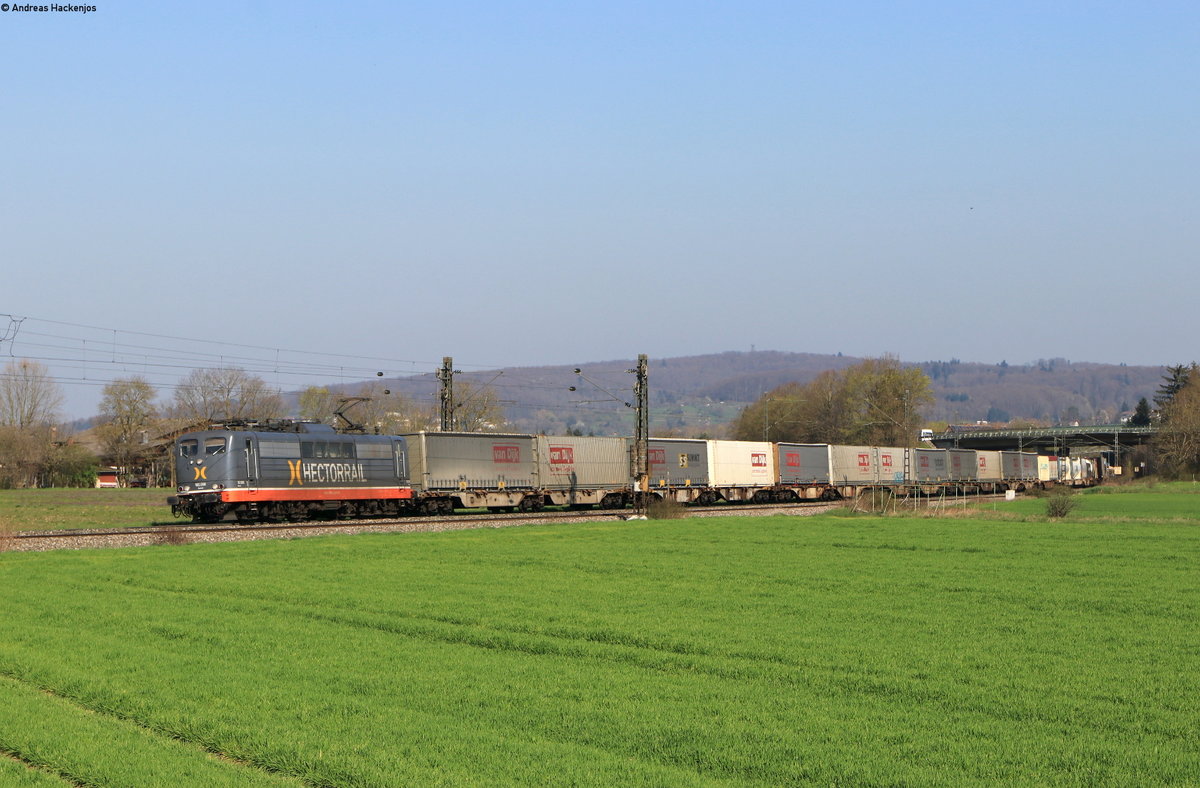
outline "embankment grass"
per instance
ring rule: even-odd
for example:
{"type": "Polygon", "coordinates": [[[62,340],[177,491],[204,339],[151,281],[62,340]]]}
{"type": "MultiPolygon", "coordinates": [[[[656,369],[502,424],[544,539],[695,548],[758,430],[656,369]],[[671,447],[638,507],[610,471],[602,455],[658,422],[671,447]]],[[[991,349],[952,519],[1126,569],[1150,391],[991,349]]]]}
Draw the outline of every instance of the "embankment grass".
{"type": "Polygon", "coordinates": [[[266,784],[401,786],[479,784],[672,785],[890,784],[1186,784],[1198,775],[1200,659],[1194,647],[1200,597],[1196,576],[1200,530],[1189,523],[1010,522],[865,516],[696,519],[225,544],[169,545],[113,551],[0,555],[6,611],[0,626],[0,751],[82,784],[241,784],[247,773],[266,784]]]}
{"type": "MultiPolygon", "coordinates": [[[[1162,522],[1191,523],[1200,522],[1200,499],[1188,488],[1176,490],[1148,490],[1136,487],[1100,487],[1071,493],[1075,506],[1064,519],[1078,523],[1162,522]]],[[[993,513],[1011,517],[1015,515],[1032,521],[1046,515],[1046,498],[1022,497],[1014,501],[986,502],[975,505],[971,508],[981,516],[993,513]]]]}
{"type": "Polygon", "coordinates": [[[14,531],[139,527],[173,520],[166,500],[172,491],[161,488],[104,489],[88,488],[47,488],[32,489],[0,490],[0,523],[7,523],[9,528],[14,531]]]}

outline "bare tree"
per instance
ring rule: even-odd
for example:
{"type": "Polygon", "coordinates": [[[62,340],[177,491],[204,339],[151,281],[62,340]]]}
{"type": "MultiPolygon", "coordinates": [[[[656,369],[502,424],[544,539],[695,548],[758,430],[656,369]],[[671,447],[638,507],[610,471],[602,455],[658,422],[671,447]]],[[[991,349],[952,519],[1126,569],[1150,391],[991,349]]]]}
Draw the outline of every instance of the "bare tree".
{"type": "Polygon", "coordinates": [[[1179,474],[1200,469],[1200,376],[1190,375],[1186,383],[1174,392],[1162,411],[1162,423],[1160,431],[1153,441],[1153,445],[1165,471],[1170,474],[1179,474]]]}
{"type": "Polygon", "coordinates": [[[114,380],[103,388],[100,412],[103,423],[96,429],[107,457],[116,465],[128,471],[146,451],[146,433],[152,426],[158,414],[154,402],[156,391],[147,381],[139,377],[114,380]]]}
{"type": "Polygon", "coordinates": [[[310,386],[299,394],[298,401],[298,416],[304,420],[330,424],[338,404],[339,396],[331,392],[326,387],[310,386]]]}
{"type": "Polygon", "coordinates": [[[39,478],[50,457],[55,437],[55,429],[47,425],[38,425],[27,427],[0,425],[0,487],[28,487],[37,486],[39,478]]]}
{"type": "Polygon", "coordinates": [[[18,359],[8,363],[0,374],[0,485],[25,487],[37,485],[47,465],[57,434],[56,425],[62,400],[61,389],[51,378],[46,367],[38,362],[25,359],[18,359]]]}
{"type": "Polygon", "coordinates": [[[56,423],[63,399],[60,387],[51,379],[48,369],[41,363],[25,359],[19,359],[8,363],[0,374],[0,425],[25,428],[56,423]]]}
{"type": "Polygon", "coordinates": [[[503,407],[496,392],[491,386],[464,381],[455,383],[455,406],[454,421],[456,430],[475,432],[495,432],[504,429],[506,421],[503,407]]]}
{"type": "Polygon", "coordinates": [[[367,398],[365,402],[360,403],[347,413],[354,420],[364,425],[368,431],[384,434],[398,434],[428,429],[436,419],[432,407],[422,408],[410,398],[398,393],[387,390],[378,382],[363,384],[354,392],[354,396],[367,398]]]}
{"type": "Polygon", "coordinates": [[[195,369],[177,387],[174,397],[175,410],[179,416],[193,421],[280,418],[287,412],[279,391],[269,388],[264,380],[239,368],[195,369]]]}

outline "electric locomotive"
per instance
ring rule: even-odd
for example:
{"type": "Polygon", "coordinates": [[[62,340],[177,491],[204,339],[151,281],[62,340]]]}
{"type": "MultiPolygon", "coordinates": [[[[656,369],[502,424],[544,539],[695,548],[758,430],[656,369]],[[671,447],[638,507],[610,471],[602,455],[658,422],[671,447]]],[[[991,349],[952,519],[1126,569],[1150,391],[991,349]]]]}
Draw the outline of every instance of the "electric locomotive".
{"type": "Polygon", "coordinates": [[[168,498],[175,516],[190,516],[195,522],[215,522],[231,517],[244,521],[297,520],[319,517],[353,516],[358,517],[399,515],[412,505],[413,492],[408,480],[406,441],[400,436],[342,434],[325,424],[284,422],[272,429],[257,424],[249,430],[213,429],[185,434],[175,442],[175,463],[178,495],[168,498]]]}

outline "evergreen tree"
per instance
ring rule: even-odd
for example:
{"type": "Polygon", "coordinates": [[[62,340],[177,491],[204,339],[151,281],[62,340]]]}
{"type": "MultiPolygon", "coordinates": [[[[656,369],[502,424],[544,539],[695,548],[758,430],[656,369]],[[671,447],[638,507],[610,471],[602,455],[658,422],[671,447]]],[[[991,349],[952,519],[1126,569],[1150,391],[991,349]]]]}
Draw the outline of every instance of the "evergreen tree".
{"type": "Polygon", "coordinates": [[[1151,409],[1149,403],[1145,397],[1142,397],[1137,404],[1134,414],[1129,421],[1129,425],[1139,427],[1150,426],[1151,422],[1151,409]]]}
{"type": "Polygon", "coordinates": [[[1163,376],[1163,382],[1154,398],[1155,404],[1161,413],[1167,407],[1178,392],[1187,384],[1191,374],[1197,370],[1197,365],[1194,361],[1191,365],[1167,366],[1168,375],[1163,376]]]}

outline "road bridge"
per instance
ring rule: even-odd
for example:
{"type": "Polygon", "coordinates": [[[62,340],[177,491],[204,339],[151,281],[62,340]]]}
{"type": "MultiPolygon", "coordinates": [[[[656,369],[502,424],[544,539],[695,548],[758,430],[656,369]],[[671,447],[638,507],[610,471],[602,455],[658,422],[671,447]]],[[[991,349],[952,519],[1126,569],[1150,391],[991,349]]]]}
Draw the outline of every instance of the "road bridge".
{"type": "Polygon", "coordinates": [[[1149,441],[1157,431],[1157,427],[1138,427],[1125,424],[1010,429],[959,429],[933,435],[932,442],[937,448],[969,448],[973,449],[1033,451],[1041,454],[1068,455],[1087,449],[1113,453],[1118,461],[1120,452],[1149,441]]]}

